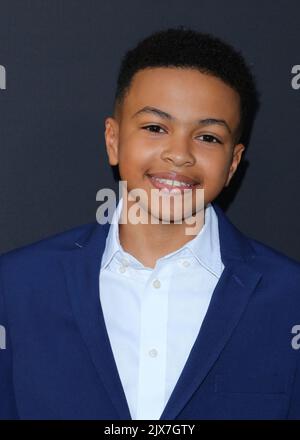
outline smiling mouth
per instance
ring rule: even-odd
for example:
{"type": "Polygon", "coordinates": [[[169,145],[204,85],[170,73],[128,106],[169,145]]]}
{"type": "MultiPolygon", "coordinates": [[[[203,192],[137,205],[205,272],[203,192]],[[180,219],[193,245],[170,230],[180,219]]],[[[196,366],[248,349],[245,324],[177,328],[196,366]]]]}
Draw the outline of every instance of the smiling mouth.
{"type": "Polygon", "coordinates": [[[167,190],[170,192],[181,192],[181,193],[185,190],[192,190],[198,186],[199,186],[199,183],[191,184],[184,182],[171,179],[160,178],[149,175],[147,175],[147,176],[151,183],[154,188],[167,190]]]}

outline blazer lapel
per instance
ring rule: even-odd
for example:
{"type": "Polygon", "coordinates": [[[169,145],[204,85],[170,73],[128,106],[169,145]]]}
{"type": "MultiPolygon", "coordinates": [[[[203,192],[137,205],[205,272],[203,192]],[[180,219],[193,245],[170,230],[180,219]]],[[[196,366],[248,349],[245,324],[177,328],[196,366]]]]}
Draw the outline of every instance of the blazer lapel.
{"type": "Polygon", "coordinates": [[[132,419],[130,413],[111,347],[105,323],[99,295],[99,273],[109,224],[101,226],[97,222],[92,226],[91,235],[88,237],[83,237],[73,245],[73,249],[67,252],[61,260],[66,278],[66,282],[74,315],[81,333],[89,352],[95,367],[121,419],[128,420],[132,419]]]}
{"type": "Polygon", "coordinates": [[[233,224],[228,220],[222,210],[217,205],[213,204],[218,217],[220,242],[221,257],[225,267],[215,289],[206,315],[196,340],[180,377],[159,420],[172,420],[178,415],[208,374],[228,341],[234,329],[238,324],[242,314],[245,309],[250,298],[262,275],[251,267],[251,262],[254,252],[245,236],[235,228],[233,224]]]}

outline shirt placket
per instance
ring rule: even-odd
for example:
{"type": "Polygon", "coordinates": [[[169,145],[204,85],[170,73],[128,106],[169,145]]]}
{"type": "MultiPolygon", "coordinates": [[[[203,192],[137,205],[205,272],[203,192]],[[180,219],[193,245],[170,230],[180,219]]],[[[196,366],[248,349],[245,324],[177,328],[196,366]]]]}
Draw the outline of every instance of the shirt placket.
{"type": "Polygon", "coordinates": [[[170,268],[164,267],[154,270],[146,285],[141,298],[140,337],[139,373],[138,382],[137,419],[158,420],[165,406],[165,388],[167,352],[167,334],[168,312],[168,301],[170,278],[170,268]]]}

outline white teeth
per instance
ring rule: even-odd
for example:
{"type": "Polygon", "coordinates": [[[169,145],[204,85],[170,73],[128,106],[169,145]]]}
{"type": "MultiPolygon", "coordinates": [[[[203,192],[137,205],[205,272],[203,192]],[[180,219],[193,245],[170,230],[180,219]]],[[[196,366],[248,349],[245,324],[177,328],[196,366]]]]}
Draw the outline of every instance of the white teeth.
{"type": "Polygon", "coordinates": [[[166,179],[153,177],[156,180],[161,183],[163,183],[165,184],[180,187],[178,186],[186,187],[186,186],[190,187],[194,186],[192,184],[188,184],[184,182],[180,182],[180,181],[166,179]]]}

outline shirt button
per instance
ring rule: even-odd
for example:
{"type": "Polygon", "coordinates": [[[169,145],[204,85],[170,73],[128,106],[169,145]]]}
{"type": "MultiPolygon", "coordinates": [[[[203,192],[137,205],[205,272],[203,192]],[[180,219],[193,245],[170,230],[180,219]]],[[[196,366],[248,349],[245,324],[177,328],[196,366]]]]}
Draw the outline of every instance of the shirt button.
{"type": "Polygon", "coordinates": [[[161,284],[159,280],[157,279],[153,281],[153,286],[156,288],[160,288],[161,284]]]}
{"type": "Polygon", "coordinates": [[[182,266],[188,267],[190,265],[189,261],[185,260],[185,262],[184,260],[182,264],[184,265],[182,266]]]}
{"type": "Polygon", "coordinates": [[[126,270],[127,269],[123,266],[120,266],[119,268],[119,272],[124,273],[126,270]]]}
{"type": "Polygon", "coordinates": [[[151,349],[149,352],[149,356],[152,357],[157,357],[158,353],[159,352],[155,349],[151,349]]]}
{"type": "Polygon", "coordinates": [[[127,267],[128,265],[129,267],[129,261],[127,259],[123,258],[122,261],[123,266],[127,267]]]}

